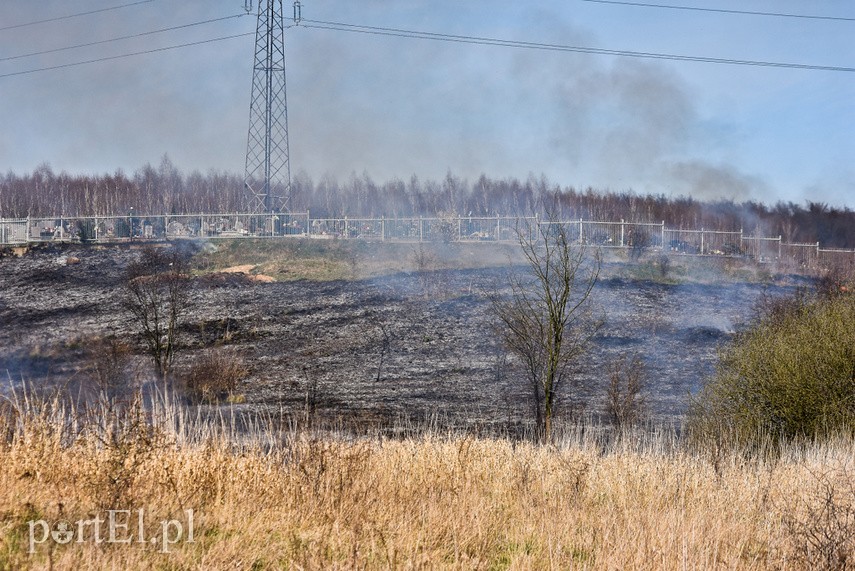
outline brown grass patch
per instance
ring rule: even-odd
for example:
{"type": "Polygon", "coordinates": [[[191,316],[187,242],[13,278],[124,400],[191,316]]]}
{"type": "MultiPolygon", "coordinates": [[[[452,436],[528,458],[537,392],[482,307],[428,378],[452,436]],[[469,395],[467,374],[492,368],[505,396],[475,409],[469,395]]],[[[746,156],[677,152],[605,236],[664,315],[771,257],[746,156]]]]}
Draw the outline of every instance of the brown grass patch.
{"type": "Polygon", "coordinates": [[[717,464],[664,438],[638,436],[606,447],[573,434],[557,445],[543,446],[501,439],[430,435],[404,439],[362,438],[262,429],[263,421],[244,434],[235,434],[226,415],[217,421],[204,421],[177,406],[157,401],[152,409],[115,403],[87,413],[63,407],[59,401],[17,400],[2,408],[0,462],[0,568],[336,569],[437,568],[462,569],[553,569],[800,568],[804,563],[804,537],[794,537],[792,523],[828,503],[827,482],[814,476],[845,466],[855,450],[851,441],[786,451],[774,461],[749,461],[737,454],[717,464]],[[148,544],[95,544],[92,536],[62,546],[47,540],[28,553],[28,521],[41,518],[49,522],[88,520],[107,509],[145,510],[146,537],[157,535],[161,522],[194,509],[194,543],[176,542],[167,554],[148,544]]]}

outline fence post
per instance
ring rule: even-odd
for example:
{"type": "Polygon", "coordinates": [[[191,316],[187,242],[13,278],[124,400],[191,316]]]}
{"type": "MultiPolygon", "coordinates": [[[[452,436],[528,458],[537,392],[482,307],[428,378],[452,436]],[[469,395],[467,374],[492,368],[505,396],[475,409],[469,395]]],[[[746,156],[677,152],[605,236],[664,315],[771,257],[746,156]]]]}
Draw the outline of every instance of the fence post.
{"type": "Polygon", "coordinates": [[[385,231],[385,216],[384,214],[381,218],[381,241],[385,241],[386,240],[385,231]]]}
{"type": "Polygon", "coordinates": [[[782,237],[783,236],[779,235],[778,240],[778,261],[780,262],[782,255],[782,237]]]}
{"type": "Polygon", "coordinates": [[[419,217],[419,241],[423,243],[423,219],[421,215],[419,217]]]}
{"type": "Polygon", "coordinates": [[[28,245],[30,243],[31,219],[29,215],[27,217],[26,223],[25,240],[28,245]]]}
{"type": "Polygon", "coordinates": [[[461,233],[462,235],[462,220],[460,215],[458,212],[457,218],[458,216],[457,233],[457,241],[460,242],[462,238],[461,233]]]}
{"type": "Polygon", "coordinates": [[[620,247],[623,247],[624,245],[625,228],[624,227],[624,220],[622,217],[621,221],[620,234],[620,247]]]}
{"type": "Polygon", "coordinates": [[[739,242],[739,246],[740,254],[742,254],[744,246],[744,242],[743,229],[741,226],[739,233],[740,235],[739,242]]]}
{"type": "Polygon", "coordinates": [[[661,226],[661,252],[664,253],[666,252],[665,245],[665,222],[663,219],[661,226]]]}
{"type": "Polygon", "coordinates": [[[701,239],[700,251],[700,255],[704,255],[705,244],[704,237],[704,229],[702,226],[700,235],[701,239]]]}
{"type": "Polygon", "coordinates": [[[496,241],[499,242],[501,238],[500,231],[501,233],[500,224],[500,217],[498,213],[497,212],[496,235],[496,241]]]}
{"type": "Polygon", "coordinates": [[[580,234],[579,239],[579,243],[582,244],[584,243],[583,236],[583,218],[581,217],[580,216],[579,227],[580,234]]]}

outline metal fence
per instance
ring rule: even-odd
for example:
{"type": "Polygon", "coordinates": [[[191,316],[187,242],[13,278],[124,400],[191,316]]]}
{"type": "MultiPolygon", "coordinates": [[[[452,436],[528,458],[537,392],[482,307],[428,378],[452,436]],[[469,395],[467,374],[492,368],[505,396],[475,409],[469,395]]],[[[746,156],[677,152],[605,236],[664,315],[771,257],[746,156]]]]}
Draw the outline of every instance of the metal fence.
{"type": "Polygon", "coordinates": [[[316,239],[353,239],[406,242],[516,242],[520,232],[532,232],[539,226],[560,224],[572,241],[607,248],[615,248],[641,252],[649,249],[671,255],[718,256],[744,256],[763,263],[771,263],[800,268],[855,267],[855,250],[823,249],[819,243],[807,244],[784,243],[781,237],[743,235],[742,231],[668,228],[664,223],[580,220],[543,221],[536,217],[489,217],[455,216],[389,218],[311,218],[310,213],[264,214],[244,214],[142,215],[132,212],[125,216],[94,216],[0,219],[0,245],[12,246],[43,242],[103,243],[148,240],[304,237],[316,239]]]}
{"type": "Polygon", "coordinates": [[[306,235],[308,224],[308,213],[275,215],[225,214],[171,215],[137,215],[132,213],[127,216],[93,217],[62,217],[15,219],[0,219],[0,244],[11,245],[44,242],[66,242],[99,243],[139,240],[161,240],[185,238],[256,238],[306,235]]]}

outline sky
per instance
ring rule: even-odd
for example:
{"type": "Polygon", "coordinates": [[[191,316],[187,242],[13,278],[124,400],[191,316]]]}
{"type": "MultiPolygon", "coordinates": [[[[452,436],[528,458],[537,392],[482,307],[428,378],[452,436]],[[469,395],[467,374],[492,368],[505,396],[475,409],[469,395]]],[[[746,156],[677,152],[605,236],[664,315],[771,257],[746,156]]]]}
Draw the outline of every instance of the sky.
{"type": "MultiPolygon", "coordinates": [[[[730,65],[512,48],[321,30],[308,25],[320,21],[626,51],[855,68],[855,2],[845,0],[661,0],[654,3],[698,8],[829,16],[851,20],[781,17],[625,5],[585,0],[420,0],[302,0],[302,24],[286,30],[288,116],[292,174],[343,179],[366,173],[376,180],[442,179],[448,171],[465,179],[544,176],[552,183],[564,186],[711,199],[816,202],[855,208],[855,73],[746,65],[730,65]]],[[[43,164],[74,174],[133,173],[147,163],[157,165],[165,153],[180,170],[244,172],[256,17],[245,13],[243,0],[151,0],[124,7],[32,25],[23,24],[129,4],[134,0],[1,0],[0,5],[0,172],[26,173],[43,164]],[[240,34],[232,39],[32,73],[22,72],[240,34]],[[221,21],[82,48],[61,48],[231,16],[221,21]]],[[[285,14],[291,16],[291,0],[285,0],[285,14]]]]}

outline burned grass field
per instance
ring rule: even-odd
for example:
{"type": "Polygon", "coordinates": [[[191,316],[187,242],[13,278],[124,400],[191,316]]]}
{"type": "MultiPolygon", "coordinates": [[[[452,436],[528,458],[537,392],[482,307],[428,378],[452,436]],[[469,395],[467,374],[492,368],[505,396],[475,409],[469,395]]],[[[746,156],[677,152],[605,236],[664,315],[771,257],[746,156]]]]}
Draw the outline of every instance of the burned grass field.
{"type": "MultiPolygon", "coordinates": [[[[292,243],[286,245],[182,244],[157,247],[190,249],[192,255],[187,308],[180,321],[174,378],[186,377],[198,363],[214,353],[240,364],[241,376],[227,398],[236,412],[272,412],[359,424],[393,423],[403,420],[465,426],[514,427],[530,418],[529,396],[522,374],[498,341],[489,296],[502,292],[514,262],[506,250],[478,243],[458,248],[384,244],[292,243]],[[323,275],[311,273],[319,266],[325,267],[323,275]]],[[[678,262],[669,264],[672,275],[651,279],[644,271],[655,263],[608,259],[591,298],[603,324],[560,400],[558,414],[566,419],[583,414],[597,417],[603,413],[609,366],[621,358],[636,355],[643,361],[650,415],[654,421],[677,424],[704,377],[713,371],[718,348],[753,317],[753,308],[760,297],[785,293],[793,287],[734,278],[735,272],[706,270],[698,281],[678,262]]],[[[127,266],[140,257],[141,245],[111,247],[46,247],[0,260],[0,368],[8,384],[60,388],[72,396],[89,393],[107,339],[127,344],[120,374],[128,388],[153,381],[136,324],[122,303],[127,266]]]]}
{"type": "Polygon", "coordinates": [[[717,363],[717,349],[753,319],[756,300],[789,292],[795,285],[743,279],[749,268],[693,271],[684,259],[672,263],[673,276],[656,274],[656,262],[607,261],[592,297],[603,323],[558,408],[559,421],[587,415],[582,423],[560,422],[548,443],[524,437],[531,409],[520,369],[498,343],[490,296],[505,290],[509,270],[489,249],[420,251],[409,246],[345,249],[339,244],[283,244],[254,259],[228,245],[158,245],[166,252],[191,246],[193,267],[181,276],[188,302],[181,316],[175,364],[166,381],[158,380],[136,323],[125,306],[128,270],[147,252],[141,247],[34,249],[21,258],[0,258],[0,364],[8,382],[0,400],[0,568],[94,568],[513,569],[520,568],[659,569],[664,568],[841,569],[851,562],[853,513],[852,437],[786,445],[764,453],[754,448],[723,449],[716,441],[695,445],[661,424],[680,425],[690,395],[717,363]],[[652,426],[599,431],[611,366],[634,355],[643,361],[652,426]],[[207,377],[234,379],[227,392],[194,392],[207,377]],[[300,279],[300,267],[311,273],[323,253],[325,279],[300,279]],[[145,514],[127,525],[109,523],[115,513],[145,514]],[[105,379],[114,381],[112,398],[98,398],[105,379]],[[75,539],[62,544],[52,533],[70,529],[75,539]],[[147,539],[127,543],[127,534],[147,539]]]}

